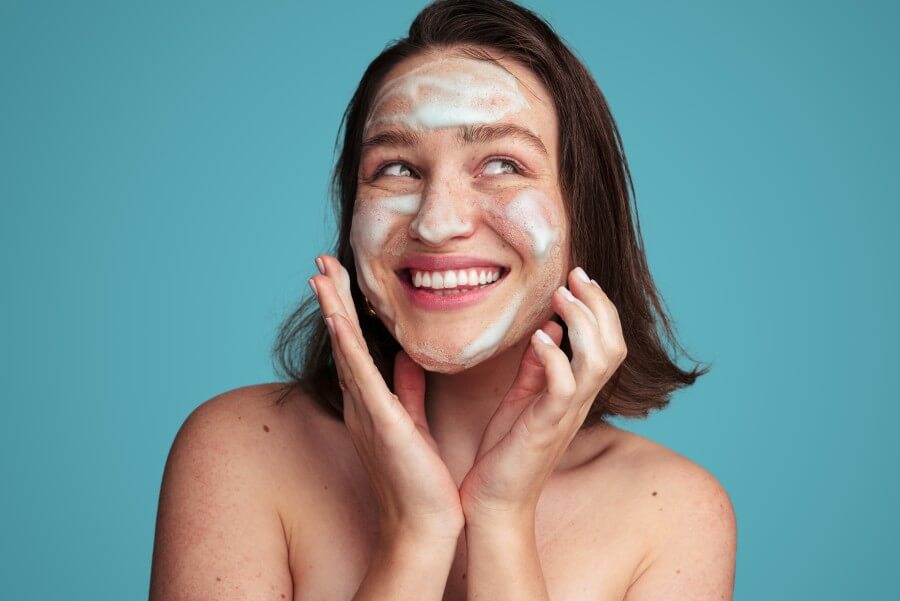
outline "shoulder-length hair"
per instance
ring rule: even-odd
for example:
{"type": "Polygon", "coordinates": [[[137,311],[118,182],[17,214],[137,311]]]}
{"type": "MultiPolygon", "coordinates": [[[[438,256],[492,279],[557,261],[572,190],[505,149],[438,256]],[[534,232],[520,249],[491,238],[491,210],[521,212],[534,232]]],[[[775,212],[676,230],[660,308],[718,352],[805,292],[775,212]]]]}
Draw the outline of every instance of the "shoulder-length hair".
{"type": "MultiPolygon", "coordinates": [[[[425,7],[412,22],[407,37],[392,43],[370,63],[342,117],[343,142],[332,178],[332,195],[339,229],[334,255],[354,276],[355,264],[349,241],[365,120],[384,77],[399,62],[427,51],[448,49],[488,61],[495,55],[526,65],[543,83],[554,100],[559,124],[559,179],[571,230],[571,259],[593,276],[616,306],[628,351],[626,359],[599,393],[582,427],[603,421],[609,416],[646,417],[652,409],[665,408],[673,391],[692,384],[710,368],[682,370],[670,356],[664,342],[674,351],[686,353],[676,340],[673,328],[647,266],[636,206],[632,216],[634,188],[617,127],[601,91],[586,68],[545,21],[531,11],[507,0],[440,0],[425,7]]],[[[288,378],[279,405],[295,387],[304,391],[328,412],[342,419],[343,403],[326,328],[314,297],[307,297],[281,325],[272,351],[278,372],[288,378]]],[[[400,347],[378,318],[369,316],[356,280],[351,276],[353,300],[370,353],[388,385],[392,387],[394,358],[400,347]]],[[[564,337],[563,348],[571,358],[571,349],[564,337]]]]}

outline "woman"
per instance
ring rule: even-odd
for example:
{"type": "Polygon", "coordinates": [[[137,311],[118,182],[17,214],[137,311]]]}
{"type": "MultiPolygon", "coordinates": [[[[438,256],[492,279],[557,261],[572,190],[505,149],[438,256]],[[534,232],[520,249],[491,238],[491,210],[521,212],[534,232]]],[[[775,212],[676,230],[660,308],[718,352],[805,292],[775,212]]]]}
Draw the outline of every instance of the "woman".
{"type": "Polygon", "coordinates": [[[335,174],[340,228],[336,254],[316,257],[319,273],[310,280],[319,312],[306,303],[283,325],[276,350],[291,383],[240,388],[203,403],[183,424],[169,456],[161,494],[150,599],[529,599],[580,600],[731,599],[734,573],[736,522],[727,494],[709,473],[677,453],[607,423],[609,415],[644,416],[706,370],[683,371],[667,356],[656,329],[675,340],[646,266],[638,229],[632,226],[627,167],[613,118],[588,72],[541,19],[509,1],[449,1],[429,5],[416,17],[408,38],[389,47],[369,65],[345,115],[344,143],[335,174]]]}

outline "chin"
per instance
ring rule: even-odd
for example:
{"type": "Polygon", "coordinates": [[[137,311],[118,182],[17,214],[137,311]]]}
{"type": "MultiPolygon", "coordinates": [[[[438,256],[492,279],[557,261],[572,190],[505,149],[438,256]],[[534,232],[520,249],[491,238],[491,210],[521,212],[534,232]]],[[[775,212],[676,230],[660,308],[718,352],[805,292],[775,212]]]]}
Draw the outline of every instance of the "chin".
{"type": "Polygon", "coordinates": [[[463,360],[461,357],[457,359],[444,356],[437,356],[433,353],[429,353],[423,349],[412,349],[404,347],[404,351],[409,355],[411,359],[427,371],[446,374],[455,374],[466,370],[476,365],[486,359],[487,357],[473,359],[468,361],[463,360]]]}

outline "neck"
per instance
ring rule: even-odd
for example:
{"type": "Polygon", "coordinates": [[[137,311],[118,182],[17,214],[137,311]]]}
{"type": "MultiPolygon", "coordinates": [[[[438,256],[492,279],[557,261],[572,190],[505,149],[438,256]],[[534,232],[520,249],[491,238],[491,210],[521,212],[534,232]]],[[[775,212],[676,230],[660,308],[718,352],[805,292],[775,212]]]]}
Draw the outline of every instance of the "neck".
{"type": "Polygon", "coordinates": [[[458,485],[473,464],[482,435],[487,425],[515,378],[524,352],[528,347],[530,340],[526,338],[500,354],[467,370],[453,374],[426,372],[425,408],[430,429],[442,456],[458,485]]]}

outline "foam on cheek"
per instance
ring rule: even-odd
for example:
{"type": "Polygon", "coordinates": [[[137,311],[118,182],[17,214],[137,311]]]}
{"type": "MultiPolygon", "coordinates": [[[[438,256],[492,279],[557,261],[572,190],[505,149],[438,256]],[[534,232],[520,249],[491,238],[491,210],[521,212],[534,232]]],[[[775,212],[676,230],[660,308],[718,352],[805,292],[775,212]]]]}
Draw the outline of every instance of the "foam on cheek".
{"type": "Polygon", "coordinates": [[[499,318],[493,323],[487,326],[477,338],[464,347],[461,354],[463,361],[466,365],[474,365],[493,354],[506,337],[518,314],[524,298],[523,290],[518,290],[499,318]]]}
{"type": "Polygon", "coordinates": [[[387,83],[376,98],[364,129],[380,124],[403,123],[412,128],[434,128],[494,122],[509,114],[531,107],[518,87],[516,78],[504,69],[488,61],[457,57],[451,57],[428,62],[387,83]]]}
{"type": "Polygon", "coordinates": [[[394,319],[394,312],[388,301],[383,289],[372,268],[372,264],[379,256],[384,254],[387,241],[398,220],[417,213],[421,200],[420,194],[357,201],[352,221],[349,240],[355,256],[358,279],[363,292],[381,314],[390,319],[394,319]]]}
{"type": "Polygon", "coordinates": [[[544,207],[550,207],[550,202],[546,195],[535,189],[524,189],[515,196],[506,206],[504,210],[507,219],[527,233],[532,243],[532,253],[539,262],[546,259],[548,250],[558,237],[558,229],[545,218],[544,207]]]}
{"type": "Polygon", "coordinates": [[[488,324],[480,335],[462,349],[460,361],[467,365],[473,365],[490,356],[509,338],[517,339],[525,334],[525,328],[537,320],[543,318],[560,275],[561,258],[559,250],[560,229],[549,198],[539,190],[528,188],[521,191],[499,212],[488,199],[482,202],[483,211],[494,221],[493,227],[517,247],[528,241],[531,253],[540,268],[538,276],[526,281],[530,288],[517,290],[513,297],[500,316],[492,323],[488,324]],[[529,301],[525,316],[519,316],[528,292],[529,301]]]}

